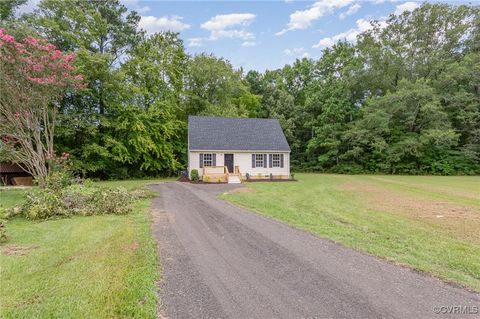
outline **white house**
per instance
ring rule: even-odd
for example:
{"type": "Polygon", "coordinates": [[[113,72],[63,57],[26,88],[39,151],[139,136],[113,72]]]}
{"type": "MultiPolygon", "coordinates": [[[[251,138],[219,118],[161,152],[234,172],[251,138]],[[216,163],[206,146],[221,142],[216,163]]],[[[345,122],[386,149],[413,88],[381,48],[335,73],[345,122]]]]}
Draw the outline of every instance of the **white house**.
{"type": "Polygon", "coordinates": [[[198,170],[200,178],[207,182],[239,182],[246,179],[290,179],[290,148],[280,125],[277,119],[241,118],[234,118],[199,116],[189,116],[188,125],[188,169],[190,176],[193,169],[198,170]]]}

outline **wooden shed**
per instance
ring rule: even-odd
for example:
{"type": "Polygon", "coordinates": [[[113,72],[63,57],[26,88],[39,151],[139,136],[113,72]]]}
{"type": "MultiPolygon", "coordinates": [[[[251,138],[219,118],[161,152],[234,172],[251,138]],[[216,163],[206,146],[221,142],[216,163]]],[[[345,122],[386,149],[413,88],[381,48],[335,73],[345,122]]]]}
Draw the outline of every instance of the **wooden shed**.
{"type": "Polygon", "coordinates": [[[32,176],[18,165],[13,163],[0,162],[0,185],[27,186],[33,186],[33,180],[32,176]]]}

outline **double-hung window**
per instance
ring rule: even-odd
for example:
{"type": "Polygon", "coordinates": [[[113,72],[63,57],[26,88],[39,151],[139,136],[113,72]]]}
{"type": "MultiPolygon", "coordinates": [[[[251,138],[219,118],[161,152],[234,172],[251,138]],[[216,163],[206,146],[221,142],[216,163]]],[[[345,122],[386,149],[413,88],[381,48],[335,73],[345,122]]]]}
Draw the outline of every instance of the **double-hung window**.
{"type": "Polygon", "coordinates": [[[280,154],[272,154],[272,167],[281,167],[281,158],[280,154]]]}
{"type": "Polygon", "coordinates": [[[210,154],[207,153],[203,154],[203,167],[211,166],[215,166],[213,164],[213,154],[210,154]]]}
{"type": "Polygon", "coordinates": [[[264,154],[255,154],[255,167],[264,167],[264,154]]]}

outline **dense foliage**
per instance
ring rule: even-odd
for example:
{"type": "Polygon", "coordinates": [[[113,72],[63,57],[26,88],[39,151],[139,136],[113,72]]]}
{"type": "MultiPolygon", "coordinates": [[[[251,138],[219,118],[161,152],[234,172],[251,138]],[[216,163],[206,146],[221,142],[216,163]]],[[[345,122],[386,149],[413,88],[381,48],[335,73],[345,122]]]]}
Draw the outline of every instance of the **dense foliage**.
{"type": "Polygon", "coordinates": [[[87,89],[64,96],[55,134],[57,151],[72,153],[76,172],[90,177],[118,178],[172,174],[186,166],[186,116],[196,114],[230,116],[279,118],[292,150],[292,165],[300,170],[343,172],[380,172],[398,174],[480,174],[480,8],[474,5],[425,4],[413,11],[391,16],[384,22],[372,22],[374,27],[359,35],[356,44],[341,42],[324,50],[319,60],[303,59],[277,70],[262,72],[236,70],[227,60],[210,55],[188,56],[178,34],[168,32],[147,35],[138,28],[139,14],[129,11],[117,0],[76,0],[74,4],[61,0],[42,0],[35,13],[17,19],[12,14],[18,1],[10,1],[2,6],[3,27],[24,34],[26,29],[52,43],[64,52],[73,51],[77,54],[76,67],[84,74],[87,89]]]}

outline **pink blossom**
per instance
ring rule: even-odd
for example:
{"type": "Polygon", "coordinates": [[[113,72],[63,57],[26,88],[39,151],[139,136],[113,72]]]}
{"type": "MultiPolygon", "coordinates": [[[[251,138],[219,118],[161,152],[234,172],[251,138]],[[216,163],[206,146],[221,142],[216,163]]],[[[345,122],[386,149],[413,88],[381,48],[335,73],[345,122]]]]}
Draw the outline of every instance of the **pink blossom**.
{"type": "Polygon", "coordinates": [[[55,50],[52,55],[52,58],[56,60],[57,59],[59,59],[62,55],[63,53],[59,50],[55,50]]]}
{"type": "Polygon", "coordinates": [[[15,41],[14,37],[8,34],[6,34],[2,36],[1,39],[8,43],[13,43],[15,41]]]}
{"type": "Polygon", "coordinates": [[[44,70],[44,66],[40,64],[36,64],[34,65],[33,65],[32,69],[34,70],[32,71],[38,72],[42,72],[44,70]]]}
{"type": "MultiPolygon", "coordinates": [[[[5,29],[0,29],[0,46],[1,50],[0,57],[0,62],[7,68],[10,76],[19,80],[19,82],[24,81],[39,85],[58,93],[62,92],[64,88],[71,85],[74,89],[81,88],[82,76],[72,74],[75,68],[71,63],[75,57],[75,53],[65,54],[59,50],[52,44],[43,39],[37,39],[30,35],[23,40],[23,43],[16,42],[13,36],[7,34],[5,29]]],[[[22,101],[22,97],[18,94],[18,101],[22,101]]],[[[22,93],[20,89],[18,93],[22,93]]]]}
{"type": "Polygon", "coordinates": [[[38,40],[30,35],[28,37],[24,39],[24,42],[29,43],[27,44],[33,45],[33,46],[38,44],[38,40]]]}
{"type": "Polygon", "coordinates": [[[65,56],[64,61],[67,63],[72,62],[75,57],[75,53],[71,53],[71,54],[65,56]]]}
{"type": "Polygon", "coordinates": [[[62,66],[63,69],[66,70],[73,70],[73,67],[69,64],[67,63],[63,63],[62,66]]]}

